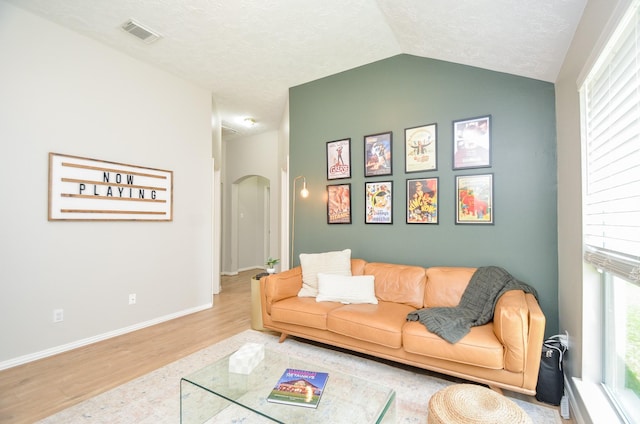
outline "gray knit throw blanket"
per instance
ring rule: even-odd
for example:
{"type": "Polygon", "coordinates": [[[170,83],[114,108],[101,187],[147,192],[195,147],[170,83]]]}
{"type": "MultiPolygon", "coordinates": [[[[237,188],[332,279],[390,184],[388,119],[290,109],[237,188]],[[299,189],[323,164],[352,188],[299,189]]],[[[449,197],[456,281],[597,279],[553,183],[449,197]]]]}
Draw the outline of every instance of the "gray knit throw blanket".
{"type": "Polygon", "coordinates": [[[407,321],[419,321],[426,326],[428,330],[436,334],[450,343],[455,343],[464,337],[470,331],[471,327],[483,325],[492,320],[496,303],[502,294],[510,290],[522,290],[526,293],[532,293],[537,299],[537,294],[534,288],[516,279],[505,270],[497,266],[479,267],[473,275],[461,298],[459,305],[455,307],[443,307],[425,308],[409,313],[407,317],[407,321]]]}

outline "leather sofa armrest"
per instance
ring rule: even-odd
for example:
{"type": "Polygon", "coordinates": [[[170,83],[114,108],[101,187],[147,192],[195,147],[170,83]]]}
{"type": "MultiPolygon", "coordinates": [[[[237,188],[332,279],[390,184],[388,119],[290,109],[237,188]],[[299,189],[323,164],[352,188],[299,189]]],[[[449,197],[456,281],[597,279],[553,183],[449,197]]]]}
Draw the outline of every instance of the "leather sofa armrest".
{"type": "MultiPolygon", "coordinates": [[[[541,347],[544,335],[545,318],[534,296],[530,294],[526,294],[521,290],[512,290],[503,294],[498,301],[494,313],[494,332],[496,336],[505,347],[504,356],[505,369],[509,371],[529,374],[539,367],[541,347]]],[[[537,370],[534,377],[537,383],[537,370]]]]}
{"type": "Polygon", "coordinates": [[[541,358],[542,346],[544,341],[545,335],[546,318],[537,300],[533,294],[527,293],[525,296],[529,311],[529,327],[528,350],[528,354],[525,367],[525,380],[523,383],[523,387],[530,390],[535,390],[537,384],[541,358]]]}
{"type": "Polygon", "coordinates": [[[276,302],[283,299],[296,296],[302,287],[302,274],[301,267],[297,267],[280,273],[270,275],[262,278],[260,282],[262,294],[261,299],[266,302],[267,313],[271,314],[271,305],[276,302]]]}

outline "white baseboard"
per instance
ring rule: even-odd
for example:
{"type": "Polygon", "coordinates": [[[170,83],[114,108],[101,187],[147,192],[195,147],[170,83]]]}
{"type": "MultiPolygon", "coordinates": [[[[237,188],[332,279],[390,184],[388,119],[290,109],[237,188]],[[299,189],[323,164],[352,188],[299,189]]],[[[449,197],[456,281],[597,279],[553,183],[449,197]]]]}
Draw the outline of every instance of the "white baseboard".
{"type": "Polygon", "coordinates": [[[221,272],[221,275],[228,276],[235,276],[239,274],[241,272],[252,270],[256,270],[258,274],[261,270],[266,273],[266,269],[264,266],[260,265],[255,265],[257,266],[253,266],[240,268],[236,271],[225,271],[221,272]]]}
{"type": "Polygon", "coordinates": [[[55,347],[31,354],[26,355],[0,362],[0,371],[6,369],[21,365],[81,347],[118,336],[148,327],[197,312],[211,308],[213,303],[203,305],[153,319],[130,326],[77,341],[55,347]]]}
{"type": "Polygon", "coordinates": [[[258,273],[261,271],[265,271],[266,269],[265,267],[260,265],[255,265],[257,266],[244,267],[240,269],[239,268],[239,272],[249,271],[250,270],[254,270],[258,273]]]}

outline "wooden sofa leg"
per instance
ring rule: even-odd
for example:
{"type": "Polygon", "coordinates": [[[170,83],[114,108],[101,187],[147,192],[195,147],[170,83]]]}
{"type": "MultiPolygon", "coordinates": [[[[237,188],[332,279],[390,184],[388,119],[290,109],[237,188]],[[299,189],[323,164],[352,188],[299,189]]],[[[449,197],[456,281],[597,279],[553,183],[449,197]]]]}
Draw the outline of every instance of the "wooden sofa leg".
{"type": "Polygon", "coordinates": [[[494,386],[489,385],[489,388],[497,393],[501,395],[504,395],[503,390],[501,388],[494,386]]]}
{"type": "Polygon", "coordinates": [[[288,336],[289,335],[285,333],[281,333],[281,335],[279,339],[279,343],[285,342],[284,341],[288,336]]]}

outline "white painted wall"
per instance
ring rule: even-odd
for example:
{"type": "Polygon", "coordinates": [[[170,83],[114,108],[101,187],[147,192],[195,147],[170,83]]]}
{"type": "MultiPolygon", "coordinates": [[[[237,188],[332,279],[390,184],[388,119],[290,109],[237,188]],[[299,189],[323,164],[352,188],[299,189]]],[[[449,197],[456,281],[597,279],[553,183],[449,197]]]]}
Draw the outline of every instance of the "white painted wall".
{"type": "Polygon", "coordinates": [[[269,224],[264,222],[268,213],[265,209],[265,188],[271,184],[265,177],[250,176],[237,183],[238,199],[235,209],[232,213],[233,219],[237,219],[238,271],[264,267],[268,252],[265,248],[265,230],[269,224]]]}
{"type": "MultiPolygon", "coordinates": [[[[579,393],[580,389],[574,384],[578,380],[589,382],[597,392],[601,392],[599,387],[601,363],[600,331],[602,327],[599,278],[593,275],[593,271],[583,267],[582,252],[582,186],[580,105],[578,81],[582,73],[587,71],[608,32],[607,28],[618,7],[628,4],[629,0],[590,0],[587,4],[580,23],[566,57],[556,84],[557,143],[558,167],[558,252],[559,274],[559,330],[569,332],[570,349],[565,361],[565,373],[569,384],[568,388],[574,395],[574,408],[580,416],[580,422],[592,422],[593,408],[601,409],[609,403],[602,398],[592,402],[579,393]]],[[[612,422],[594,420],[593,422],[612,422]]]]}
{"type": "Polygon", "coordinates": [[[290,256],[289,210],[289,153],[290,131],[289,103],[287,99],[281,122],[279,134],[279,143],[278,147],[279,153],[279,166],[278,171],[280,174],[280,197],[279,201],[280,205],[279,209],[280,213],[279,219],[280,225],[280,237],[281,243],[280,248],[281,270],[291,269],[290,256]]]}
{"type": "MultiPolygon", "coordinates": [[[[223,195],[222,264],[222,271],[226,274],[233,274],[248,267],[263,266],[268,255],[279,259],[280,249],[280,176],[278,165],[278,154],[279,138],[278,131],[270,131],[260,134],[231,140],[223,142],[224,172],[223,195]],[[248,246],[251,240],[261,243],[260,239],[256,239],[237,227],[240,223],[239,210],[234,210],[234,205],[239,205],[241,200],[247,201],[247,195],[242,196],[237,185],[247,177],[262,177],[269,181],[270,193],[270,209],[269,218],[271,235],[269,249],[264,258],[257,257],[255,253],[263,250],[261,245],[256,245],[254,250],[250,251],[244,250],[240,253],[239,246],[248,246]],[[241,240],[236,236],[240,233],[244,234],[241,240]],[[257,261],[253,266],[251,261],[257,261]]],[[[258,180],[254,179],[256,201],[255,205],[244,207],[242,211],[245,217],[250,215],[261,222],[263,215],[253,216],[257,213],[246,208],[261,208],[262,195],[256,193],[264,191],[264,183],[258,184],[258,180]]],[[[255,222],[251,222],[253,232],[263,231],[254,226],[255,222]]],[[[244,219],[246,226],[251,220],[244,219]]]]}
{"type": "Polygon", "coordinates": [[[212,290],[214,294],[220,293],[221,287],[221,282],[220,278],[221,274],[222,220],[222,172],[221,168],[222,162],[222,136],[221,121],[215,99],[211,98],[212,110],[212,144],[213,150],[212,154],[213,158],[212,193],[212,257],[212,290]]]}
{"type": "Polygon", "coordinates": [[[0,1],[0,48],[3,58],[0,68],[0,197],[0,368],[164,319],[208,307],[211,303],[213,259],[212,224],[212,100],[208,91],[10,5],[0,1]],[[170,222],[47,222],[48,152],[54,152],[174,171],[174,220],[170,222]],[[52,317],[54,308],[64,308],[64,322],[53,324],[52,317]],[[137,293],[137,305],[128,306],[128,293],[137,293]]]}

